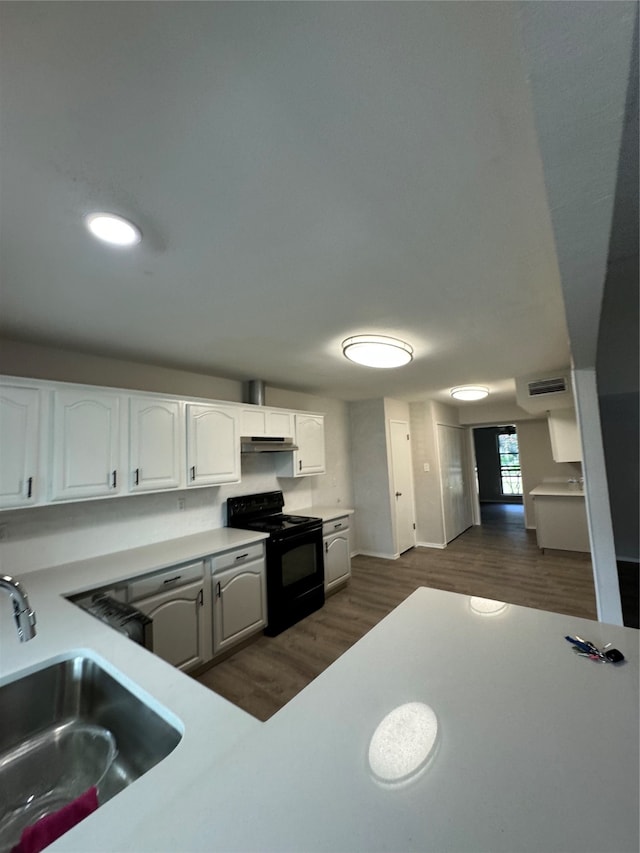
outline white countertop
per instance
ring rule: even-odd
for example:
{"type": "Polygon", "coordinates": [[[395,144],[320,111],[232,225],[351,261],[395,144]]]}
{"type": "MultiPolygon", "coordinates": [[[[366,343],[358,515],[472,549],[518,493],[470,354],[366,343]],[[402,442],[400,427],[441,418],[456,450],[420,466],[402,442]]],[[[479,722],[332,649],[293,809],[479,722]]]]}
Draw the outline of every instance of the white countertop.
{"type": "Polygon", "coordinates": [[[26,574],[25,584],[38,617],[38,637],[19,646],[7,607],[0,607],[0,679],[70,649],[91,648],[161,708],[182,721],[184,738],[168,758],[52,845],[51,851],[68,851],[373,851],[547,851],[638,851],[638,631],[509,605],[493,617],[473,613],[468,596],[421,588],[266,723],[260,723],[59,597],[56,591],[78,581],[77,568],[26,574]],[[414,700],[432,705],[440,725],[435,753],[422,773],[398,788],[380,783],[368,768],[369,741],[377,725],[394,707],[414,700]],[[575,656],[563,635],[578,633],[598,645],[611,641],[628,659],[623,665],[600,664],[575,656]]]}
{"type": "Polygon", "coordinates": [[[569,497],[584,498],[585,494],[584,489],[579,488],[574,485],[569,485],[568,483],[556,482],[558,483],[551,482],[540,484],[528,493],[532,496],[569,497]]]}
{"type": "Polygon", "coordinates": [[[317,517],[322,518],[323,522],[334,520],[341,517],[350,516],[354,514],[353,508],[341,507],[336,505],[330,506],[320,506],[309,506],[294,510],[295,514],[317,517]]]}

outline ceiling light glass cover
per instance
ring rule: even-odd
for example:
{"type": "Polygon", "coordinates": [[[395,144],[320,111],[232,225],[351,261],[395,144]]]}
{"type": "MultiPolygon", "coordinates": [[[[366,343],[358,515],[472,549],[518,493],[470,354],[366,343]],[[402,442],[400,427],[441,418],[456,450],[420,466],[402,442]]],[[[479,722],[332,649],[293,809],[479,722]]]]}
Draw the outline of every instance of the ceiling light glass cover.
{"type": "Polygon", "coordinates": [[[483,399],[489,395],[489,389],[483,386],[470,386],[461,386],[451,389],[450,394],[455,399],[465,401],[475,401],[483,399]]]}
{"type": "Polygon", "coordinates": [[[112,245],[126,247],[138,244],[142,236],[140,230],[131,222],[117,215],[105,213],[91,213],[85,220],[88,229],[95,237],[112,245]]]}
{"type": "Polygon", "coordinates": [[[347,338],[342,343],[343,354],[353,362],[366,366],[378,368],[392,368],[401,366],[410,362],[413,357],[413,348],[405,342],[388,336],[372,335],[360,335],[347,338]]]}

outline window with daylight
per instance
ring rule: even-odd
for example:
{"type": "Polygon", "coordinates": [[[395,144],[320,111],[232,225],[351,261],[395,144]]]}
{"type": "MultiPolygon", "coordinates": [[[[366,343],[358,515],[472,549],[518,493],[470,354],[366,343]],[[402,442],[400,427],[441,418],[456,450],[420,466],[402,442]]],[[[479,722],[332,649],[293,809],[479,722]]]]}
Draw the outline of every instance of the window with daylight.
{"type": "Polygon", "coordinates": [[[497,435],[498,449],[500,462],[501,490],[503,495],[516,496],[522,496],[522,479],[519,458],[519,452],[517,435],[515,427],[508,427],[497,435]]]}

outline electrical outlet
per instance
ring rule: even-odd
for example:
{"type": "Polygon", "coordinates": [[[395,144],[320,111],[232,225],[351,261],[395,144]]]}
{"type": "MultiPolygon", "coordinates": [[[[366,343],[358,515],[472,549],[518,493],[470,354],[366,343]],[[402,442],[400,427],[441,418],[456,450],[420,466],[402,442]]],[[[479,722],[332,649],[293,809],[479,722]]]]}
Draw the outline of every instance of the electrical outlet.
{"type": "Polygon", "coordinates": [[[8,537],[8,528],[7,524],[1,524],[0,527],[0,541],[6,541],[8,537]]]}
{"type": "Polygon", "coordinates": [[[178,509],[179,511],[183,511],[185,508],[185,502],[184,498],[179,498],[177,503],[178,509]]]}
{"type": "Polygon", "coordinates": [[[430,465],[427,461],[423,464],[423,468],[424,472],[429,472],[430,470],[430,465]]]}

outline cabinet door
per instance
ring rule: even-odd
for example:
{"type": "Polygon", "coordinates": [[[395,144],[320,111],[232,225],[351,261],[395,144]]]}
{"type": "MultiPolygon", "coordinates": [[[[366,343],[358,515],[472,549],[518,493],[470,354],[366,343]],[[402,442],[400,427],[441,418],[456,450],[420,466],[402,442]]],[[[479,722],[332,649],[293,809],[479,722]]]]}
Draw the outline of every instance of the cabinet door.
{"type": "Polygon", "coordinates": [[[316,473],[324,473],[325,467],[324,420],[323,415],[313,415],[295,414],[296,428],[296,441],[298,448],[296,455],[296,472],[297,476],[316,473]]]}
{"type": "Polygon", "coordinates": [[[119,396],[88,390],[84,391],[56,390],[54,394],[52,493],[52,500],[76,499],[106,495],[118,495],[121,490],[121,477],[118,468],[119,434],[119,396]]]}
{"type": "Polygon", "coordinates": [[[219,652],[243,639],[263,627],[266,622],[266,594],[264,561],[260,560],[237,569],[232,569],[214,574],[213,581],[214,611],[213,615],[214,631],[214,654],[219,652]]]}
{"type": "Polygon", "coordinates": [[[555,462],[571,462],[582,461],[582,449],[575,409],[561,409],[550,412],[548,416],[548,422],[553,458],[555,462]]]}
{"type": "Polygon", "coordinates": [[[324,537],[324,546],[325,591],[339,583],[349,578],[351,573],[350,560],[350,548],[349,543],[348,530],[344,530],[324,537]]]}
{"type": "Polygon", "coordinates": [[[129,411],[130,421],[130,491],[161,490],[179,488],[181,483],[180,478],[184,462],[181,453],[181,438],[180,405],[178,401],[148,398],[131,398],[129,411]]]}
{"type": "Polygon", "coordinates": [[[187,404],[187,448],[188,486],[213,485],[240,481],[240,445],[237,424],[237,410],[223,407],[187,404]]]}
{"type": "Polygon", "coordinates": [[[38,468],[40,393],[37,389],[8,386],[1,386],[0,394],[0,507],[18,507],[34,504],[39,491],[38,468]]]}
{"type": "Polygon", "coordinates": [[[193,583],[135,602],[134,606],[153,619],[153,653],[181,670],[187,670],[205,662],[206,650],[207,621],[204,607],[203,580],[199,579],[193,583]]]}
{"type": "Polygon", "coordinates": [[[292,438],[294,434],[293,414],[286,411],[268,410],[266,413],[266,423],[267,435],[288,437],[292,438]]]}
{"type": "Polygon", "coordinates": [[[254,406],[241,410],[241,435],[258,437],[271,436],[293,437],[294,433],[293,413],[285,410],[273,410],[258,406],[254,406]]]}

